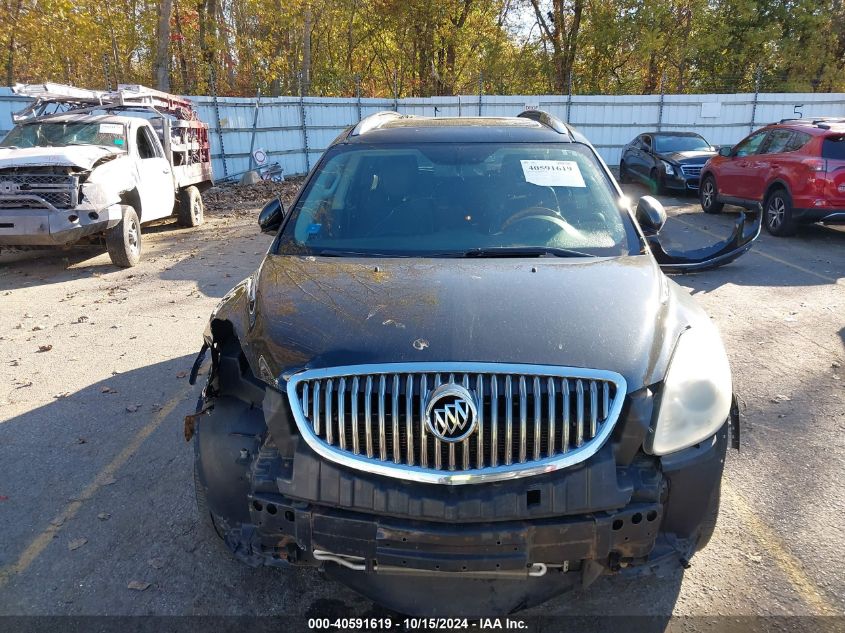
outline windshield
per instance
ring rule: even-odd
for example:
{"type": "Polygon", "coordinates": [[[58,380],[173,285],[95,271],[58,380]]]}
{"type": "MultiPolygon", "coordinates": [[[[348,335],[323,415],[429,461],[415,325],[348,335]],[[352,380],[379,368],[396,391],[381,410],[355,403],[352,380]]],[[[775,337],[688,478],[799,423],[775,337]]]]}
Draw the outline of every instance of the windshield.
{"type": "Polygon", "coordinates": [[[12,129],[0,144],[0,147],[15,147],[20,148],[65,146],[70,145],[95,145],[125,148],[125,129],[123,124],[117,123],[87,122],[40,122],[21,124],[12,129]]]}
{"type": "Polygon", "coordinates": [[[411,145],[341,145],[331,149],[294,209],[279,243],[279,252],[346,255],[493,256],[497,253],[519,256],[520,252],[571,256],[627,254],[638,245],[634,229],[616,193],[589,147],[578,144],[457,144],[433,143],[411,145]]]}
{"type": "Polygon", "coordinates": [[[659,135],[655,137],[655,151],[659,153],[668,153],[688,151],[713,151],[710,145],[705,139],[698,135],[668,136],[659,135]]]}

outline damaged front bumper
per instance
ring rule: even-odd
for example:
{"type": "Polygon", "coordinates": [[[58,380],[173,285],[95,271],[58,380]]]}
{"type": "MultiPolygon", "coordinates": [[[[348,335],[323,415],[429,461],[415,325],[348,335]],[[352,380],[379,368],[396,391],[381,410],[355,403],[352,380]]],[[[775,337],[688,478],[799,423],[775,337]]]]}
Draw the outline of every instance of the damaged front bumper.
{"type": "Polygon", "coordinates": [[[662,269],[666,273],[678,273],[697,272],[713,269],[732,262],[752,248],[753,242],[760,236],[762,225],[762,207],[758,204],[756,209],[743,211],[736,222],[731,236],[725,240],[704,248],[690,250],[678,253],[665,250],[656,234],[646,236],[653,255],[662,269]]]}
{"type": "Polygon", "coordinates": [[[20,195],[0,198],[0,246],[60,246],[72,244],[85,237],[102,232],[118,224],[122,216],[120,204],[113,204],[100,209],[90,205],[81,205],[68,209],[60,209],[35,196],[20,195]],[[41,206],[36,207],[14,206],[15,202],[19,203],[38,202],[41,206]]]}
{"type": "MultiPolygon", "coordinates": [[[[298,438],[278,433],[275,440],[265,443],[257,432],[265,423],[262,410],[222,397],[196,421],[196,460],[205,465],[197,477],[217,531],[237,558],[250,565],[315,567],[380,603],[405,614],[475,616],[506,612],[537,604],[571,587],[586,587],[603,574],[640,573],[686,566],[693,553],[711,537],[713,510],[718,508],[720,482],[728,440],[728,425],[698,446],[658,458],[638,451],[652,409],[648,394],[630,404],[628,428],[586,462],[566,470],[521,480],[461,487],[408,483],[348,470],[323,460],[298,438]]],[[[271,423],[279,411],[265,400],[265,410],[271,423]]]]}

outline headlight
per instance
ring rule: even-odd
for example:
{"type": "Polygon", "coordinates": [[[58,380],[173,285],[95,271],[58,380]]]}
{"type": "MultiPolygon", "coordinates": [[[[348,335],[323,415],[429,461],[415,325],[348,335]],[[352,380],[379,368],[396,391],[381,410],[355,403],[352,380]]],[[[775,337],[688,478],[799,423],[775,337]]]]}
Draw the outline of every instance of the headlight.
{"type": "Polygon", "coordinates": [[[661,161],[664,167],[665,171],[667,175],[674,175],[675,171],[674,172],[674,167],[669,163],[665,161],[661,161]]]}
{"type": "Polygon", "coordinates": [[[729,414],[732,396],[732,384],[730,368],[724,348],[715,326],[708,322],[686,330],[679,338],[664,382],[655,424],[646,444],[647,451],[656,455],[662,455],[692,446],[715,433],[725,422],[729,414]]]}

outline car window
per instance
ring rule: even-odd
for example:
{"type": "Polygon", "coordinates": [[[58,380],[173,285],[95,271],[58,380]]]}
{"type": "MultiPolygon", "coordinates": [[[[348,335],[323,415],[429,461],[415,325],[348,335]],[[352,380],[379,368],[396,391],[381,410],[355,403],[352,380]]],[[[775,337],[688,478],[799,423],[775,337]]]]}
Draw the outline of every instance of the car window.
{"type": "Polygon", "coordinates": [[[660,135],[655,137],[655,152],[668,154],[668,153],[688,151],[711,151],[711,146],[703,137],[696,135],[660,135]]]}
{"type": "Polygon", "coordinates": [[[85,122],[34,122],[17,125],[0,143],[0,147],[16,147],[20,148],[41,147],[53,147],[75,145],[98,145],[119,148],[123,148],[125,141],[125,132],[123,124],[117,123],[85,122]]]}
{"type": "Polygon", "coordinates": [[[645,135],[642,137],[642,141],[643,149],[650,151],[652,146],[652,138],[649,136],[645,135]]]}
{"type": "Polygon", "coordinates": [[[845,161],[845,135],[841,135],[837,136],[829,136],[824,138],[822,146],[822,157],[826,159],[845,161]]]}
{"type": "Polygon", "coordinates": [[[733,155],[739,157],[741,157],[756,154],[766,136],[767,132],[762,131],[754,134],[742,141],[734,148],[733,155]]]}
{"type": "Polygon", "coordinates": [[[528,247],[573,249],[593,255],[617,255],[640,251],[627,211],[622,209],[616,193],[591,149],[581,144],[422,143],[413,145],[391,144],[341,145],[330,149],[293,211],[280,240],[279,253],[338,251],[374,254],[458,256],[474,249],[528,247]]]}
{"type": "Polygon", "coordinates": [[[812,139],[811,135],[804,132],[797,131],[793,131],[792,137],[791,137],[783,151],[788,152],[795,151],[802,148],[805,145],[812,139]]]}
{"type": "Polygon", "coordinates": [[[149,131],[146,127],[139,127],[136,135],[138,154],[141,159],[158,158],[158,154],[155,142],[151,139],[149,131]]]}
{"type": "Polygon", "coordinates": [[[785,151],[791,139],[793,132],[787,129],[775,129],[770,132],[766,141],[760,152],[764,154],[772,154],[781,153],[785,151]]]}

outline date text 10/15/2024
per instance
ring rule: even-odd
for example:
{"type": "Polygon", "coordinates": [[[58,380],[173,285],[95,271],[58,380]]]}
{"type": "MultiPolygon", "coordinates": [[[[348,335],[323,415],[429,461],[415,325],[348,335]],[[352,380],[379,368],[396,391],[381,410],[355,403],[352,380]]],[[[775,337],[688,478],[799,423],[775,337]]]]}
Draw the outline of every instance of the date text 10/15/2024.
{"type": "Polygon", "coordinates": [[[408,617],[400,620],[389,618],[309,618],[308,623],[309,630],[389,630],[395,629],[406,630],[477,630],[481,631],[506,630],[522,630],[527,628],[526,621],[516,618],[482,618],[478,620],[472,620],[465,618],[424,618],[408,617]]]}

